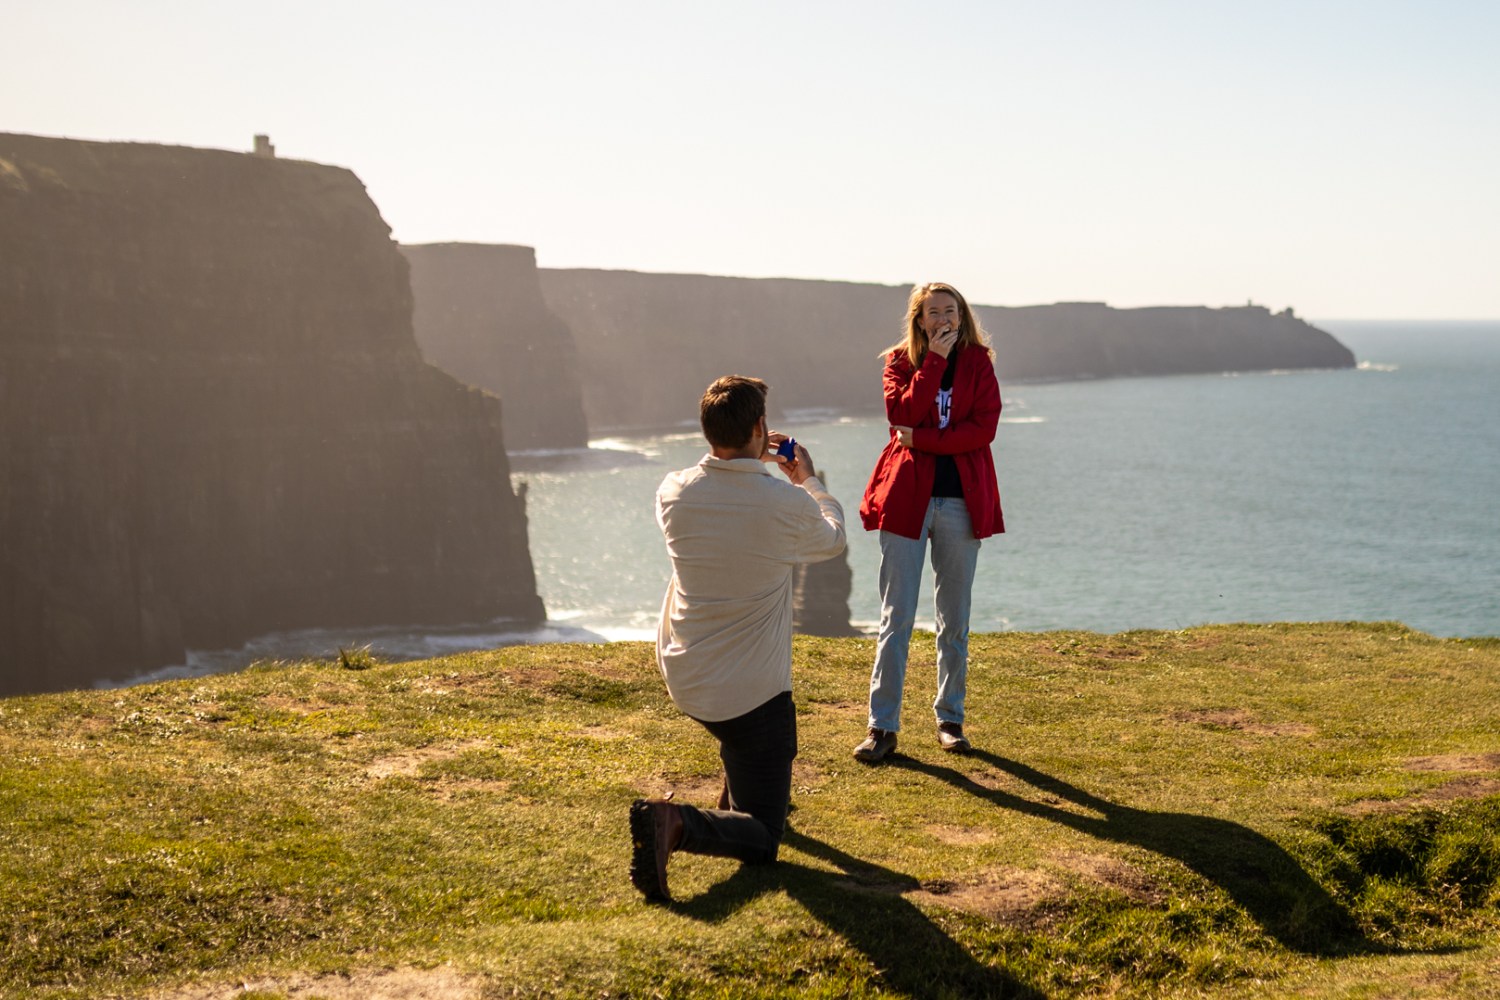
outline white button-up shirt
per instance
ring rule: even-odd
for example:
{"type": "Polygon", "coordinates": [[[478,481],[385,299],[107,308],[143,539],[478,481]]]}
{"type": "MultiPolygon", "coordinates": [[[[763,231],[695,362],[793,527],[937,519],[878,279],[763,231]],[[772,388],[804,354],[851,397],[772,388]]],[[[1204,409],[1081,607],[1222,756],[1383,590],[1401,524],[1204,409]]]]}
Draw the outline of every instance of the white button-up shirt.
{"type": "Polygon", "coordinates": [[[657,638],[658,661],[672,700],[685,714],[702,721],[722,721],[743,715],[791,687],[791,650],[794,571],[796,564],[818,562],[839,554],[846,546],[842,507],[816,477],[810,477],[799,487],[773,475],[766,463],[748,458],[724,460],[708,454],[696,466],[668,474],[656,494],[656,511],[674,571],[665,596],[657,638]]]}

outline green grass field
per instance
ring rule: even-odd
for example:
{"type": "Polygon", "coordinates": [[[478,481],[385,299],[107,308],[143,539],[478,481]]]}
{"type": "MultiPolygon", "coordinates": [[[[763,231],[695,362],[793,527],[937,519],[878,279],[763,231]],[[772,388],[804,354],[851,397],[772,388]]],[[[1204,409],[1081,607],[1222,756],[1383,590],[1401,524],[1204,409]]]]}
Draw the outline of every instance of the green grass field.
{"type": "Polygon", "coordinates": [[[850,758],[864,725],[871,641],[797,639],[795,660],[801,746],[789,835],[779,865],[747,869],[719,859],[673,856],[671,905],[646,906],[627,882],[629,801],[675,789],[678,799],[710,805],[720,782],[714,742],[668,702],[647,644],[527,646],[420,662],[265,664],[238,674],[158,685],[0,700],[0,997],[841,997],[1500,997],[1500,640],[1439,640],[1392,624],[1224,625],[1175,632],[1002,634],[972,638],[968,729],[979,751],[964,758],[941,753],[932,730],[932,637],[919,637],[909,674],[901,756],[871,769],[850,758]]]}

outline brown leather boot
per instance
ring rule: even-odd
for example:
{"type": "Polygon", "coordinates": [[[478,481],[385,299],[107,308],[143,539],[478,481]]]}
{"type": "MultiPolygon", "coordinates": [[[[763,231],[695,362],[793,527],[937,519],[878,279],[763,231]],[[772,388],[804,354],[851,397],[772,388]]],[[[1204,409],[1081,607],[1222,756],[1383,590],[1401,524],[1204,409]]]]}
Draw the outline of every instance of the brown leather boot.
{"type": "Polygon", "coordinates": [[[961,723],[939,722],[937,726],[937,733],[940,746],[943,750],[953,753],[968,753],[971,749],[971,743],[965,735],[961,723]]]}
{"type": "Polygon", "coordinates": [[[864,763],[875,763],[881,761],[897,747],[897,734],[892,731],[871,727],[866,738],[854,749],[853,756],[864,763]]]}
{"type": "Polygon", "coordinates": [[[630,808],[630,825],[633,848],[630,876],[633,885],[650,901],[671,901],[667,880],[667,864],[669,856],[680,844],[683,833],[683,823],[679,806],[665,799],[635,800],[630,808]]]}

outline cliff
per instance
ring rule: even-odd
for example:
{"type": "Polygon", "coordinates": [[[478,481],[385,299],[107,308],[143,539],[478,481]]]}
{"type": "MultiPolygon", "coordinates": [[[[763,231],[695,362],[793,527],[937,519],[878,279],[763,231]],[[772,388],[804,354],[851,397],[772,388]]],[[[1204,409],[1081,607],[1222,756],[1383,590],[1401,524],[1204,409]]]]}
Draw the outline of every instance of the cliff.
{"type": "Polygon", "coordinates": [[[715,377],[732,372],[763,377],[773,388],[772,403],[782,408],[825,407],[846,411],[878,408],[881,364],[876,353],[893,340],[904,308],[906,289],[819,281],[652,274],[623,271],[541,269],[541,285],[549,305],[571,328],[577,342],[585,412],[591,431],[638,427],[658,427],[695,421],[701,392],[715,377]]]}
{"type": "Polygon", "coordinates": [[[262,632],[303,627],[451,623],[505,617],[542,618],[527,546],[524,508],[511,489],[498,402],[423,363],[413,335],[407,265],[358,179],[346,169],[218,151],[0,135],[0,462],[0,694],[74,687],[182,661],[185,648],[227,647],[262,632]]]}
{"type": "MultiPolygon", "coordinates": [[[[795,571],[793,609],[793,629],[800,634],[823,636],[854,636],[864,634],[850,624],[849,600],[852,590],[852,572],[846,548],[837,555],[821,562],[798,565],[795,571]]],[[[814,468],[810,471],[822,480],[825,487],[831,489],[825,474],[814,468]]]]}
{"type": "Polygon", "coordinates": [[[997,372],[1006,380],[1045,380],[1310,368],[1353,368],[1355,356],[1331,335],[1295,317],[1290,309],[1274,314],[1262,306],[1216,308],[1192,307],[1111,308],[1101,303],[1062,303],[1053,305],[1024,307],[975,307],[981,322],[994,336],[997,372]]]}
{"type": "Polygon", "coordinates": [[[413,323],[418,344],[425,359],[463,382],[498,395],[504,404],[506,441],[509,450],[585,447],[587,439],[574,342],[569,328],[548,309],[542,295],[533,248],[521,246],[448,243],[400,247],[410,264],[414,308],[413,323]]]}
{"type": "MultiPolygon", "coordinates": [[[[843,411],[879,412],[879,351],[899,338],[907,287],[785,279],[755,279],[617,271],[541,269],[541,287],[549,305],[571,329],[577,342],[584,407],[590,429],[666,426],[692,419],[702,388],[718,375],[733,371],[767,378],[783,408],[827,407],[843,411]]],[[[981,321],[993,336],[998,373],[1003,381],[1353,366],[1354,356],[1330,335],[1290,315],[1252,306],[1221,309],[1198,307],[1114,309],[1101,304],[1073,303],[1015,308],[975,305],[981,321]]]]}

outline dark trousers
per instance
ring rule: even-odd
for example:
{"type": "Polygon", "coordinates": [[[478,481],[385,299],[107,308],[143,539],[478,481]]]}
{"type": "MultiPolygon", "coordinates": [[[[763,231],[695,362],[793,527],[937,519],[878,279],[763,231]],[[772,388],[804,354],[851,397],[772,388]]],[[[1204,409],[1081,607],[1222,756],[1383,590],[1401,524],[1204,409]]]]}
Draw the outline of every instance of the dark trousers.
{"type": "Polygon", "coordinates": [[[783,692],[747,713],[733,719],[716,722],[697,720],[719,741],[728,795],[728,809],[700,809],[684,804],[681,811],[685,831],[678,849],[688,853],[728,857],[752,864],[774,862],[785,828],[790,801],[791,769],[797,750],[795,707],[790,692],[783,692]]]}

